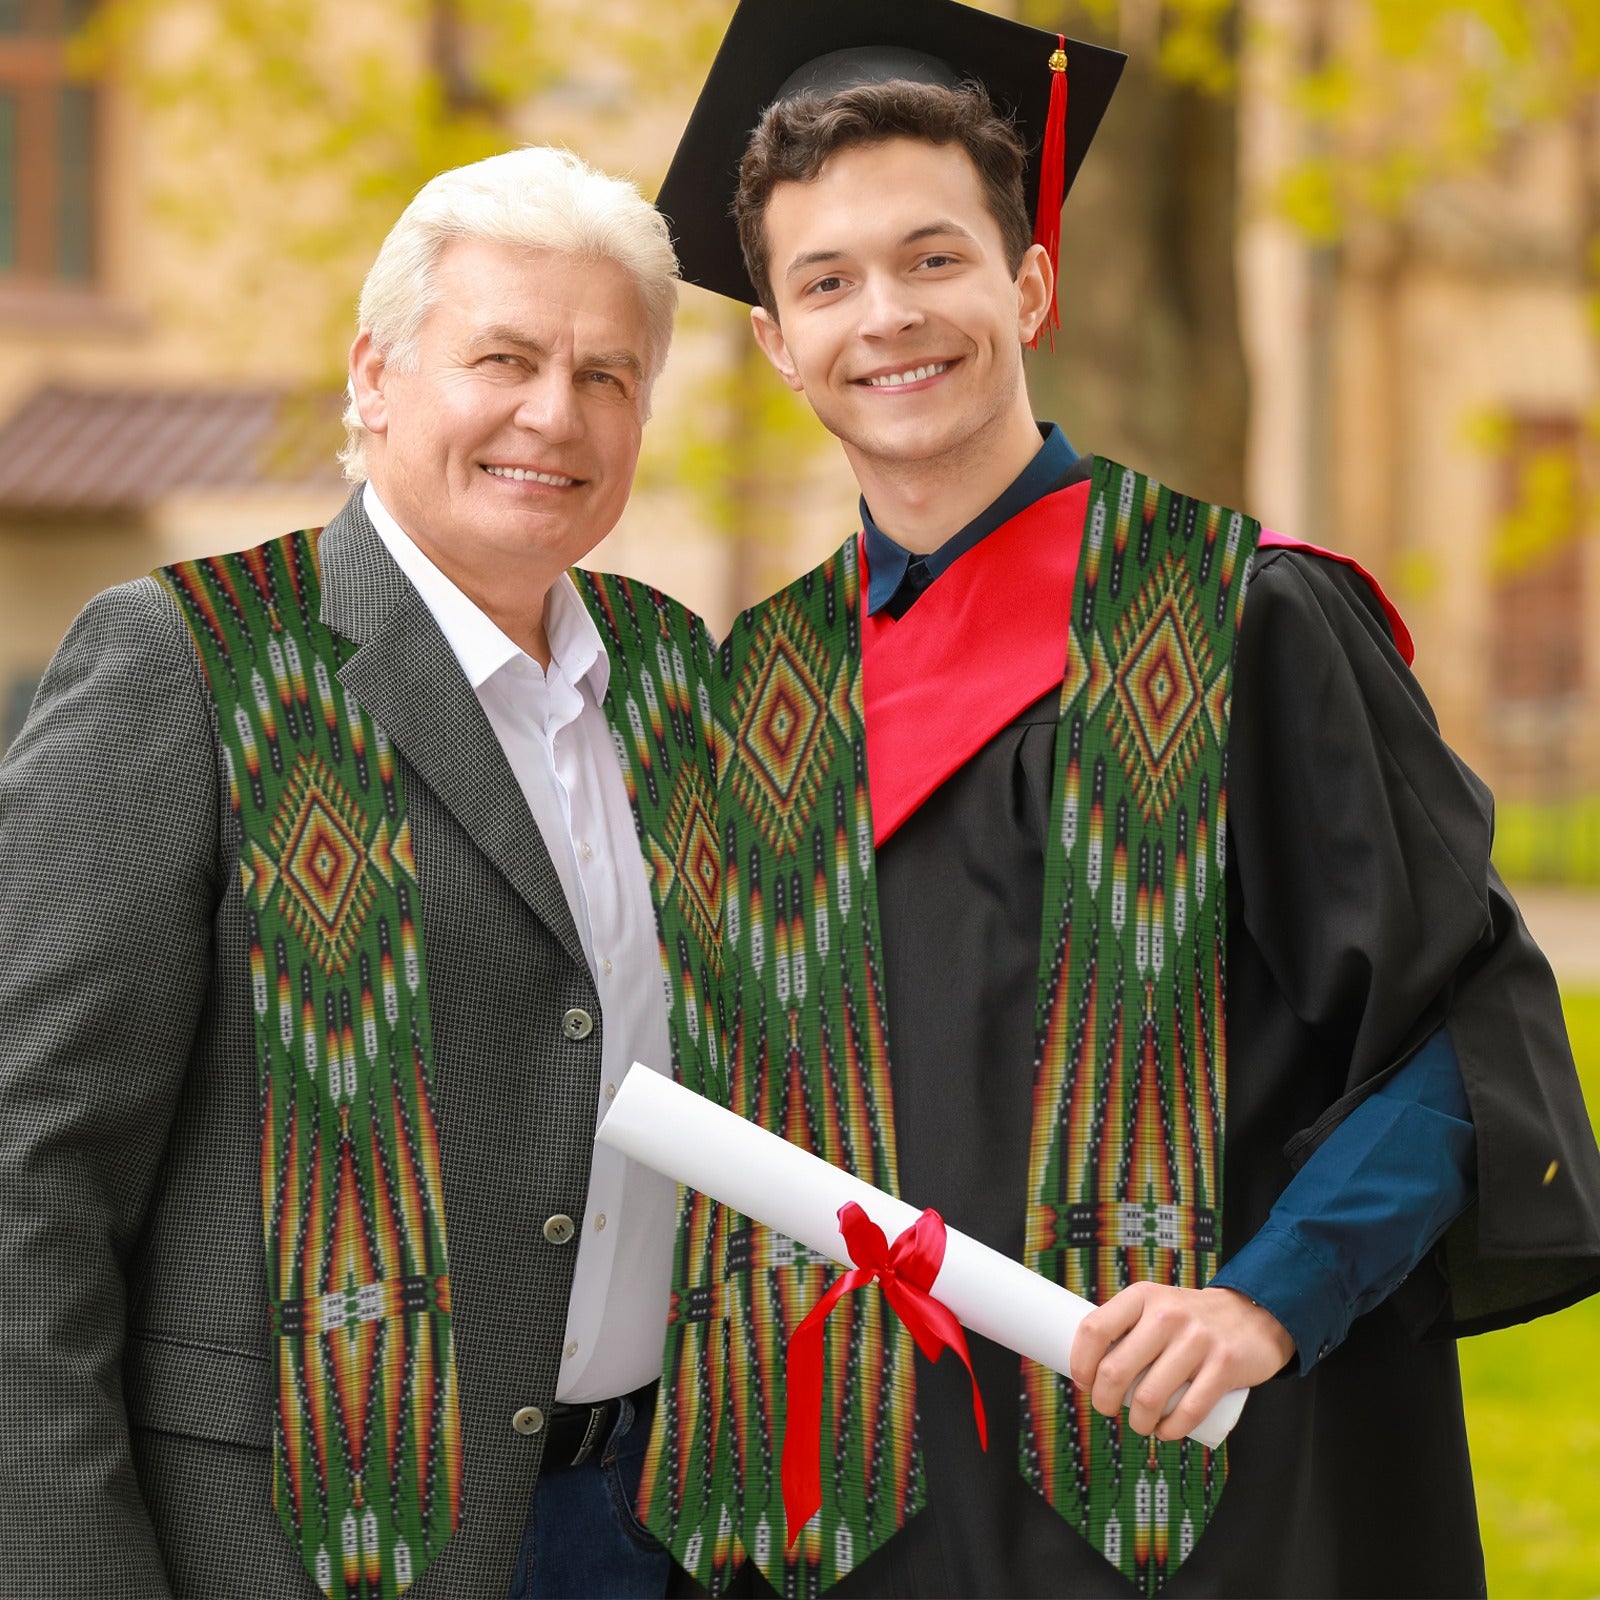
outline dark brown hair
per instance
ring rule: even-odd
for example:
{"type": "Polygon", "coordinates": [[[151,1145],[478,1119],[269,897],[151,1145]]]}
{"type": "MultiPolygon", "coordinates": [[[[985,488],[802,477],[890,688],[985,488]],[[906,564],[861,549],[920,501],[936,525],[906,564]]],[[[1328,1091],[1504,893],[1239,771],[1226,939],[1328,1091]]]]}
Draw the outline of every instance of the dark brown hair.
{"type": "Polygon", "coordinates": [[[906,137],[938,145],[960,144],[976,167],[988,208],[999,227],[1010,271],[1015,275],[1034,236],[1024,197],[1025,150],[1011,124],[996,113],[984,89],[974,82],[953,88],[898,79],[823,95],[805,92],[770,106],[751,137],[741,164],[734,210],[747,271],[765,309],[775,316],[763,212],[779,183],[814,181],[830,158],[841,151],[906,137]]]}

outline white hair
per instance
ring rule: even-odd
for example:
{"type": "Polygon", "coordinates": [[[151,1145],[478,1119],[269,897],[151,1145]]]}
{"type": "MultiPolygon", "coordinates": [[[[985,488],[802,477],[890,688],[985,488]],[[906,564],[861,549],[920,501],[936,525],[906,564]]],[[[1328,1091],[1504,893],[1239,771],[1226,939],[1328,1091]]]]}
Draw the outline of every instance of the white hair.
{"type": "MultiPolygon", "coordinates": [[[[614,260],[629,274],[639,294],[646,321],[646,392],[666,360],[676,307],[678,267],[666,222],[630,182],[595,171],[569,150],[530,145],[437,175],[420,190],[387,236],[364,282],[357,321],[387,365],[399,371],[415,371],[422,325],[436,297],[436,267],[445,245],[454,239],[478,240],[557,252],[587,262],[614,260]]],[[[348,437],[339,457],[349,482],[364,482],[367,434],[351,386],[342,418],[348,437]]]]}

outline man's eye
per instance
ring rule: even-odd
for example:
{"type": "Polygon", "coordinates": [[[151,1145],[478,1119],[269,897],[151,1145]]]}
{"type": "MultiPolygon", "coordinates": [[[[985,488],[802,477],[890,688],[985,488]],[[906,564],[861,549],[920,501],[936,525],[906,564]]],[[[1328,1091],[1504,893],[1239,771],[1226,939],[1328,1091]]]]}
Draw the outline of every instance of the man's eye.
{"type": "Polygon", "coordinates": [[[621,380],[616,374],[605,371],[596,371],[586,374],[589,381],[604,385],[610,385],[619,389],[623,387],[621,380]]]}
{"type": "Polygon", "coordinates": [[[815,282],[812,287],[812,293],[831,293],[842,285],[843,279],[836,275],[831,275],[815,282]]]}
{"type": "Polygon", "coordinates": [[[921,265],[930,268],[937,268],[953,264],[956,259],[952,256],[945,254],[935,254],[924,258],[921,265]]]}

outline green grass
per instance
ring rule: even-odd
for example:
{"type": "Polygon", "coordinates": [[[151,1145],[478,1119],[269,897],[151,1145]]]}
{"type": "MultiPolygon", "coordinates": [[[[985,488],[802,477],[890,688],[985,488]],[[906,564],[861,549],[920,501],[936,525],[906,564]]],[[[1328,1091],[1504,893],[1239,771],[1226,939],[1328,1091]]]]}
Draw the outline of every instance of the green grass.
{"type": "Polygon", "coordinates": [[[1600,795],[1560,802],[1496,801],[1493,861],[1503,876],[1510,882],[1600,886],[1600,795]]]}
{"type": "MultiPolygon", "coordinates": [[[[1501,1597],[1600,1597],[1600,1300],[1599,1296],[1534,1323],[1462,1342],[1460,1357],[1490,1595],[1501,1597]]],[[[1600,993],[1564,995],[1566,1016],[1592,1116],[1600,1107],[1600,993]]]]}

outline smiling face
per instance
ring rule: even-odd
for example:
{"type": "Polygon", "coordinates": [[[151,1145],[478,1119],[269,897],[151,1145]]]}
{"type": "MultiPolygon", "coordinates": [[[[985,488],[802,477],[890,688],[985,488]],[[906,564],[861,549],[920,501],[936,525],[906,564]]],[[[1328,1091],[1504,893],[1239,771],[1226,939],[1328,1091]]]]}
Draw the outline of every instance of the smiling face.
{"type": "Polygon", "coordinates": [[[1009,269],[999,227],[989,211],[976,167],[961,147],[897,138],[832,155],[814,181],[780,183],[773,191],[764,216],[777,317],[754,311],[755,336],[791,389],[804,393],[820,419],[841,441],[864,487],[875,472],[915,463],[967,469],[1038,447],[1023,376],[1021,344],[1035,334],[1049,301],[1049,269],[1038,246],[1029,250],[1017,275],[1009,269]]]}
{"type": "Polygon", "coordinates": [[[479,603],[507,583],[542,594],[562,571],[593,548],[617,522],[630,492],[646,409],[648,336],[644,310],[628,272],[614,261],[586,262],[551,252],[476,240],[453,240],[437,261],[433,306],[422,324],[416,361],[408,371],[389,364],[363,332],[352,349],[351,372],[358,406],[369,433],[367,460],[372,484],[391,515],[442,570],[479,603]]]}

